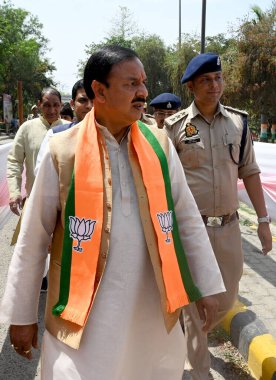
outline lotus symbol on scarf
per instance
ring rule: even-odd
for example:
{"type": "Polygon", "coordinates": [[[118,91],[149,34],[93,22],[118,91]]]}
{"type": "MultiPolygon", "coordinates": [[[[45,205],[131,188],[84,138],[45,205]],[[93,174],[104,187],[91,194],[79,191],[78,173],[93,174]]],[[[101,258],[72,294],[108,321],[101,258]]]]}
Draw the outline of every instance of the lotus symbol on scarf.
{"type": "Polygon", "coordinates": [[[82,218],[81,221],[78,217],[70,216],[69,217],[69,222],[70,237],[77,240],[78,242],[77,246],[73,246],[73,249],[78,252],[82,252],[84,248],[80,247],[82,241],[92,240],[91,239],[91,237],[94,231],[94,227],[96,223],[96,220],[86,219],[82,218]]]}
{"type": "Polygon", "coordinates": [[[166,233],[166,238],[165,242],[168,243],[171,241],[169,237],[168,238],[169,231],[170,233],[173,229],[173,224],[172,211],[168,211],[166,212],[158,213],[157,216],[159,221],[160,227],[161,225],[162,232],[166,233]]]}

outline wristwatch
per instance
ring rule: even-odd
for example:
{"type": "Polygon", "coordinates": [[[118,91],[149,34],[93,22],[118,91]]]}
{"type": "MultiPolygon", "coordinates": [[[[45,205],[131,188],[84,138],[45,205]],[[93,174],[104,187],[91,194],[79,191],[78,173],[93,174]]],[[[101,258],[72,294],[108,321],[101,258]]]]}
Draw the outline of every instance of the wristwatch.
{"type": "Polygon", "coordinates": [[[263,217],[258,218],[258,223],[271,223],[271,217],[268,215],[263,217]]]}

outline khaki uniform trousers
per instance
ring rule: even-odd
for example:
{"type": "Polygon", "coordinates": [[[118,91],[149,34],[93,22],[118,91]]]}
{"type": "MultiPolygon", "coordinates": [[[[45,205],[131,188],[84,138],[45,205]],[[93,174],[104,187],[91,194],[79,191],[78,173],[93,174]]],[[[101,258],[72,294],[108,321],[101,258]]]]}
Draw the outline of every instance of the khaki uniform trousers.
{"type": "MultiPolygon", "coordinates": [[[[241,235],[239,227],[239,220],[237,219],[225,225],[217,227],[207,227],[207,231],[225,284],[226,292],[217,295],[219,302],[219,311],[213,327],[218,324],[232,307],[238,295],[239,281],[241,277],[243,269],[243,256],[241,240],[241,235]]],[[[193,303],[183,309],[183,315],[185,330],[185,335],[187,347],[187,361],[185,369],[190,370],[193,380],[207,380],[211,362],[208,347],[208,340],[207,334],[202,332],[202,324],[195,303],[193,303]]]]}

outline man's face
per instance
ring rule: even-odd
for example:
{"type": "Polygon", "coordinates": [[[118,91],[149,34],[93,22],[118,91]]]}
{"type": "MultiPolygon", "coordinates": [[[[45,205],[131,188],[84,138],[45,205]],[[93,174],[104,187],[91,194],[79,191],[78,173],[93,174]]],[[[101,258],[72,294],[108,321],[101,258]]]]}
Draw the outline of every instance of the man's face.
{"type": "MultiPolygon", "coordinates": [[[[140,60],[136,58],[119,63],[113,66],[107,79],[108,86],[101,84],[101,87],[98,98],[105,110],[106,120],[114,125],[121,125],[121,127],[127,126],[140,119],[148,92],[146,88],[146,75],[142,64],[140,60]]],[[[95,111],[97,115],[97,109],[95,111]]]]}
{"type": "Polygon", "coordinates": [[[195,78],[191,81],[188,82],[188,86],[191,91],[194,95],[195,101],[201,104],[212,105],[216,105],[219,101],[222,95],[224,87],[222,72],[213,72],[200,75],[195,78]]]}
{"type": "Polygon", "coordinates": [[[177,110],[176,110],[158,109],[154,111],[154,116],[158,126],[158,128],[162,129],[164,126],[164,122],[165,118],[169,117],[177,112],[177,110]]]}
{"type": "Polygon", "coordinates": [[[61,107],[61,102],[58,96],[50,93],[47,93],[43,95],[42,101],[39,101],[39,107],[43,116],[48,122],[50,124],[59,119],[61,107]]]}
{"type": "Polygon", "coordinates": [[[73,108],[78,122],[82,121],[87,113],[91,110],[92,106],[92,102],[91,101],[87,96],[85,91],[83,88],[78,90],[76,96],[75,100],[72,99],[70,103],[72,108],[73,108]]]}

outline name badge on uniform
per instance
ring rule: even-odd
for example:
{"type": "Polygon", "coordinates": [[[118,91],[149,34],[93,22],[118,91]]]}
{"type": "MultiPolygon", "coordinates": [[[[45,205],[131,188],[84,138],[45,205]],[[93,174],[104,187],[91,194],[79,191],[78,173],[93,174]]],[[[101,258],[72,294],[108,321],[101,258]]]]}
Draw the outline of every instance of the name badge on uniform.
{"type": "Polygon", "coordinates": [[[195,143],[199,142],[200,140],[199,132],[195,125],[194,125],[190,122],[186,124],[185,128],[184,132],[185,131],[184,143],[186,144],[195,143]]]}

